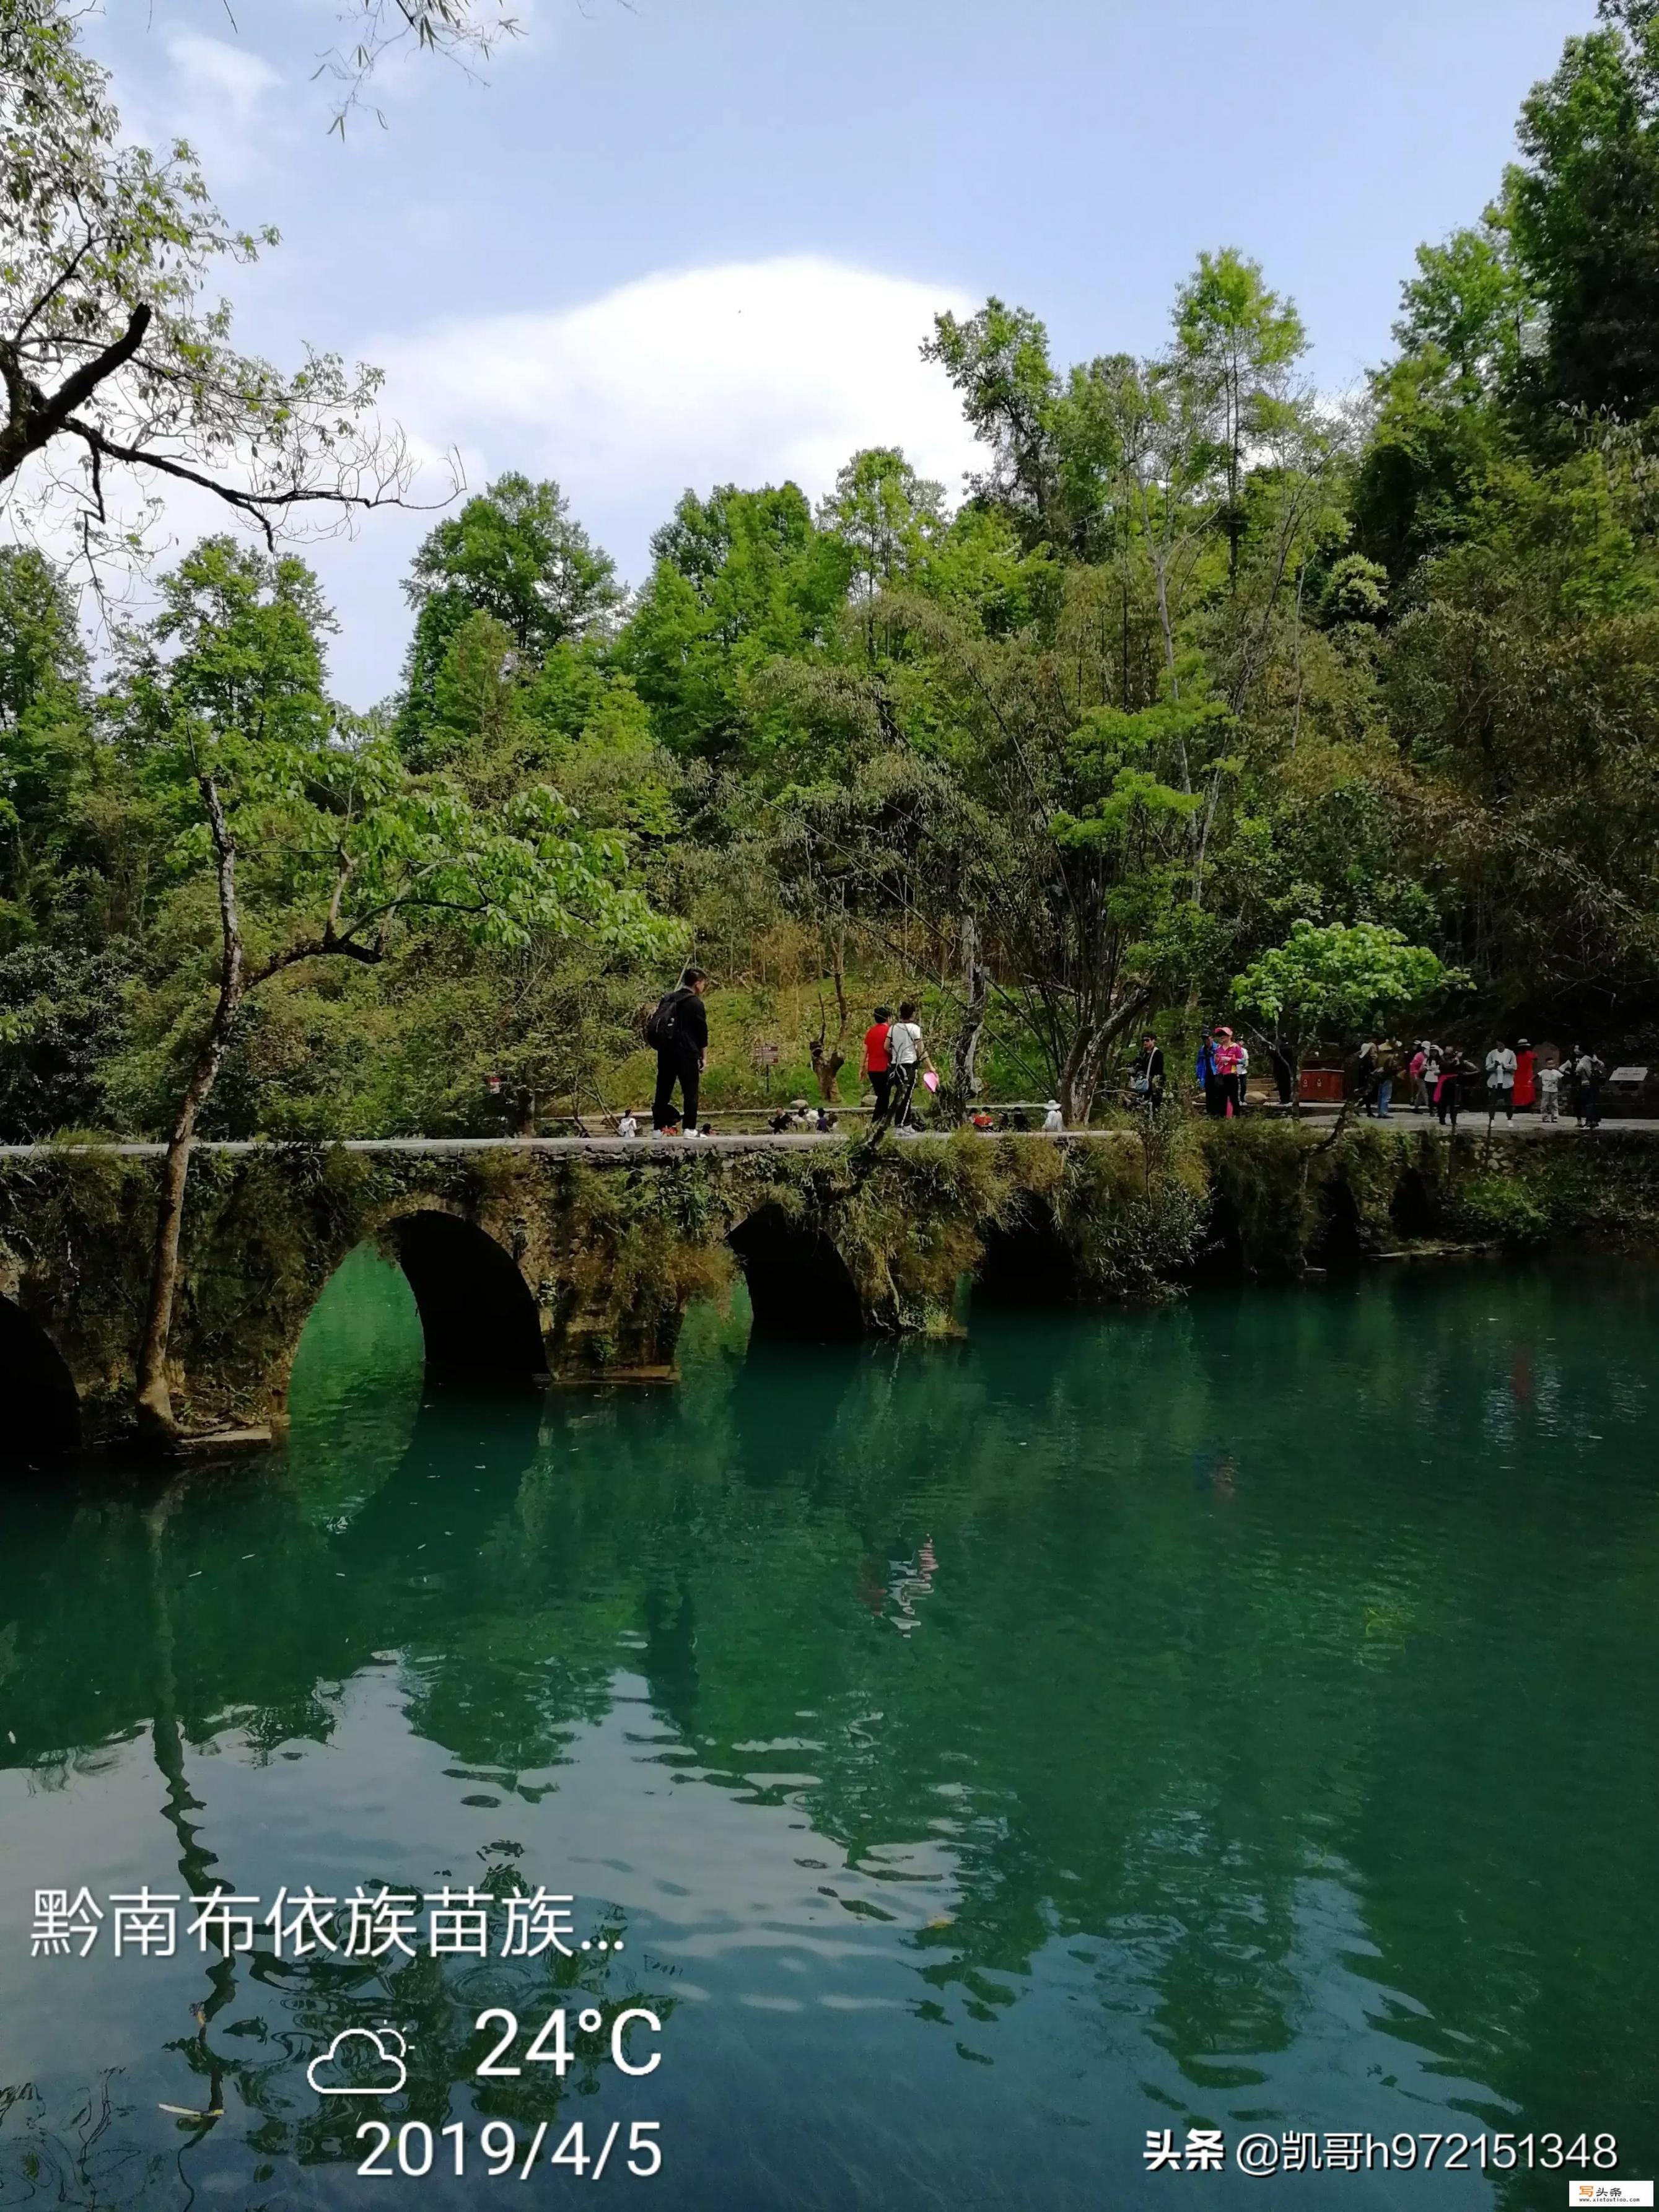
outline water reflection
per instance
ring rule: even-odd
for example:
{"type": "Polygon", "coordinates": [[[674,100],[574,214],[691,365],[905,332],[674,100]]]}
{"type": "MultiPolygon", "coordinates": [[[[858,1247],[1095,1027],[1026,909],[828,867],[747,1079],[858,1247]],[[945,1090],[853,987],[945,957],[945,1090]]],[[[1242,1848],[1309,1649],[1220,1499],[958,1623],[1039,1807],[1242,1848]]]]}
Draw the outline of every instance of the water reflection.
{"type": "MultiPolygon", "coordinates": [[[[1639,2174],[1658,2154],[1640,2021],[1659,1971],[1659,1915],[1646,1869],[1659,1780],[1659,1620],[1646,1279],[1474,1275],[1364,1282],[1326,1294],[1215,1294],[1151,1316],[999,1318],[944,1348],[744,1346],[740,1319],[700,1318],[679,1393],[486,1399],[428,1389],[401,1279],[364,1260],[343,1274],[301,1353],[287,1455],[157,1486],[94,1469],[0,1497],[0,2176],[87,2203],[178,2203],[182,2182],[300,2206],[350,2197],[359,2113],[308,2094],[304,2063],[343,2025],[405,2022],[414,2061],[400,2114],[426,2119],[647,2110],[592,2055],[565,2077],[475,2084],[479,2011],[651,2002],[669,2024],[648,2109],[665,2119],[677,2204],[908,2203],[918,2190],[960,2199],[969,2176],[1045,2206],[1139,2197],[1147,2127],[1613,2129],[1639,2174]],[[71,1967],[23,1957],[33,1885],[276,1891],[281,1884],[568,1887],[582,1927],[627,1935],[621,1960],[89,1959],[71,1967]]],[[[1415,2180],[1432,2203],[1485,2195],[1482,2180],[1415,2180]]]]}

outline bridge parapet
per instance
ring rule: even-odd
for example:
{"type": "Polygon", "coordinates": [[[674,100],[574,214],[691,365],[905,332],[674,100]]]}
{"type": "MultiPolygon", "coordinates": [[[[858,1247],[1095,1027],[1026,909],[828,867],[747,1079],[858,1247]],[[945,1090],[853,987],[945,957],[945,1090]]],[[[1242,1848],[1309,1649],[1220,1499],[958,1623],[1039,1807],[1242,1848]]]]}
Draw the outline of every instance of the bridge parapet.
{"type": "MultiPolygon", "coordinates": [[[[574,1382],[667,1379],[689,1303],[750,1274],[758,1328],[810,1334],[948,1329],[956,1281],[982,1258],[986,1238],[1025,1196],[1061,1185],[1065,1155],[1053,1146],[968,1138],[946,1143],[712,1144],[702,1148],[556,1145],[201,1146],[193,1158],[170,1366],[175,1403],[191,1432],[282,1425],[289,1368],[306,1320],[329,1276],[352,1248],[372,1240],[404,1267],[421,1312],[430,1364],[453,1374],[574,1382]]],[[[0,1396],[17,1414],[36,1395],[40,1441],[118,1441],[129,1433],[159,1170],[158,1148],[61,1146],[0,1155],[0,1396]]]]}

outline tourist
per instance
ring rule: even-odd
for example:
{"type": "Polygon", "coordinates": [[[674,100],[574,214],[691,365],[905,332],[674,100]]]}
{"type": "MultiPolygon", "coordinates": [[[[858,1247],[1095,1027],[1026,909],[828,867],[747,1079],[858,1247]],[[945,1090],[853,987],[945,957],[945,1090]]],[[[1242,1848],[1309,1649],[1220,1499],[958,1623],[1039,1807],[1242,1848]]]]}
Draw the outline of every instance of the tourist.
{"type": "Polygon", "coordinates": [[[1391,1119],[1391,1100],[1399,1070],[1401,1048],[1397,1042],[1389,1037],[1378,1042],[1376,1056],[1376,1081],[1375,1099],[1377,1119],[1391,1119]]]}
{"type": "Polygon", "coordinates": [[[639,1121],[637,1112],[631,1108],[625,1111],[617,1122],[617,1133],[619,1138],[633,1139],[638,1136],[639,1121]]]}
{"type": "Polygon", "coordinates": [[[1375,1040],[1367,1040],[1360,1046],[1358,1056],[1356,1088],[1364,1112],[1369,1115],[1374,1114],[1377,1081],[1376,1068],[1377,1045],[1375,1040]]]}
{"type": "Polygon", "coordinates": [[[1148,1033],[1142,1038],[1140,1051],[1132,1072],[1131,1090],[1138,1104],[1154,1109],[1162,1104],[1165,1088],[1165,1073],[1164,1055],[1154,1034],[1148,1033]]]}
{"type": "Polygon", "coordinates": [[[890,1117],[896,1128],[912,1124],[912,1102],[918,1075],[924,1065],[930,1073],[935,1072],[925,1048],[922,1033],[915,1019],[915,1003],[906,1000],[899,1005],[897,1018],[889,1027],[889,1049],[891,1073],[890,1117]]]}
{"type": "Polygon", "coordinates": [[[1059,1101],[1052,1098],[1045,1104],[1042,1128],[1045,1133],[1062,1133],[1066,1127],[1063,1111],[1059,1101]]]}
{"type": "Polygon", "coordinates": [[[660,1001],[647,1025],[647,1040],[656,1048],[658,1057],[657,1081],[652,1115],[653,1130],[661,1134],[677,1133],[681,1118],[674,1113],[672,1094],[677,1085],[680,1089],[684,1123],[695,1127],[701,1073],[705,1066],[708,1035],[707,1011],[702,1002],[708,979],[703,970],[691,965],[684,970],[678,987],[660,1001]]]}
{"type": "Polygon", "coordinates": [[[1223,1024],[1213,1031],[1212,1056],[1220,1101],[1217,1117],[1233,1118],[1240,1096],[1239,1086],[1241,1066],[1248,1066],[1243,1046],[1237,1042],[1231,1029],[1223,1024]]]}
{"type": "Polygon", "coordinates": [[[1455,1133],[1464,1099],[1464,1086],[1474,1072],[1473,1066],[1458,1048],[1448,1048],[1443,1056],[1441,1073],[1435,1090],[1437,1118],[1443,1126],[1448,1123],[1455,1133]]]}
{"type": "Polygon", "coordinates": [[[1249,1055],[1248,1047],[1243,1038],[1237,1038],[1232,1044],[1235,1056],[1232,1072],[1233,1105],[1237,1112],[1242,1115],[1245,1108],[1249,1072],[1249,1055]]]}
{"type": "Polygon", "coordinates": [[[981,1108],[975,1110],[969,1117],[971,1125],[977,1132],[987,1133],[993,1131],[995,1126],[994,1116],[988,1109],[981,1108]]]}
{"type": "Polygon", "coordinates": [[[1433,1049],[1430,1041],[1423,1040],[1419,1042],[1407,1066],[1413,1086],[1412,1111],[1419,1113],[1427,1109],[1430,1101],[1430,1079],[1427,1073],[1433,1049]]]}
{"type": "Polygon", "coordinates": [[[1536,1077],[1540,1105],[1540,1126],[1559,1127],[1559,1094],[1564,1072],[1557,1062],[1550,1060],[1538,1067],[1536,1077]]]}
{"type": "Polygon", "coordinates": [[[1440,1077],[1444,1050],[1437,1044],[1430,1040],[1422,1047],[1423,1062],[1418,1082],[1418,1089],[1423,1101],[1420,1110],[1431,1113],[1434,1109],[1436,1093],[1440,1077]]]}
{"type": "Polygon", "coordinates": [[[1581,1127],[1593,1129],[1598,1127],[1601,1119],[1601,1091],[1607,1073],[1605,1064],[1593,1050],[1578,1047],[1575,1051],[1573,1071],[1576,1109],[1578,1124],[1581,1127]]]}
{"type": "Polygon", "coordinates": [[[1487,1052],[1485,1064],[1489,1129],[1492,1126],[1497,1111],[1501,1108],[1509,1121],[1512,1121],[1514,1111],[1514,1087],[1516,1066],[1516,1054],[1507,1043],[1501,1040],[1487,1052]]]}
{"type": "Polygon", "coordinates": [[[1230,1032],[1218,1028],[1212,1028],[1204,1033],[1195,1063],[1195,1079],[1204,1095],[1206,1115],[1212,1118],[1223,1118],[1227,1111],[1227,1092],[1217,1060],[1218,1044],[1230,1032]]]}
{"type": "Polygon", "coordinates": [[[863,1073],[875,1096],[872,1126],[880,1126],[886,1121],[889,1110],[891,1079],[889,1048],[889,1035],[892,1015],[891,1009],[883,1004],[874,1006],[872,1023],[865,1034],[863,1073]]]}
{"type": "Polygon", "coordinates": [[[817,1111],[815,1125],[817,1133],[821,1134],[832,1133],[836,1126],[836,1117],[824,1107],[820,1107],[817,1111]]]}
{"type": "Polygon", "coordinates": [[[1513,1105],[1516,1111],[1528,1110],[1534,1104],[1537,1096],[1537,1056],[1527,1038],[1521,1038],[1516,1047],[1515,1075],[1512,1089],[1513,1105]]]}

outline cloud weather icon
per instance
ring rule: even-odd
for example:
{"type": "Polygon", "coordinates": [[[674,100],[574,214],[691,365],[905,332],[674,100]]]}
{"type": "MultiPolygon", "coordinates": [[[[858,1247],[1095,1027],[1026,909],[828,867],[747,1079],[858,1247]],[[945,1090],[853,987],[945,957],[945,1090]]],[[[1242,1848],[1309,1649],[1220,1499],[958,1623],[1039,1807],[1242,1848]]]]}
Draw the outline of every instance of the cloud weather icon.
{"type": "MultiPolygon", "coordinates": [[[[307,2067],[307,2080],[319,2095],[388,2096],[401,2093],[407,2081],[406,2039],[397,2029],[346,2028],[337,2034],[325,2051],[318,2054],[307,2067]],[[375,2071],[390,2070],[391,2080],[357,2081],[319,2079],[331,2068],[343,2073],[346,2063],[341,2055],[345,2045],[366,2043],[382,2065],[375,2071]]],[[[365,2053],[353,2053],[358,2067],[365,2063],[365,2053]]]]}

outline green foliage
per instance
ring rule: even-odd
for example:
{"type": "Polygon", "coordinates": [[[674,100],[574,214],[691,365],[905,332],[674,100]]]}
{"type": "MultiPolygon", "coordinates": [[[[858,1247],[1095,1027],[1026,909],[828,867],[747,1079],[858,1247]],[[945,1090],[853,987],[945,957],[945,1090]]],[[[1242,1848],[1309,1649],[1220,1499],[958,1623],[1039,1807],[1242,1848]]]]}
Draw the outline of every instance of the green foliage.
{"type": "Polygon", "coordinates": [[[478,701],[479,687],[531,677],[550,653],[605,628],[623,597],[610,556],[592,544],[557,485],[509,472],[429,532],[415,556],[404,592],[416,615],[398,717],[399,737],[418,759],[443,750],[446,732],[478,701]]]}
{"type": "Polygon", "coordinates": [[[146,522],[145,489],[155,475],[202,487],[270,528],[315,501],[372,505],[404,481],[402,450],[382,439],[371,414],[379,374],[316,351],[288,374],[232,349],[228,305],[205,290],[226,266],[250,264],[276,234],[235,230],[214,207],[191,153],[181,142],[162,159],[124,135],[104,72],[76,44],[82,11],[59,0],[5,0],[0,6],[0,198],[6,244],[0,259],[0,357],[7,405],[0,429],[0,483],[15,478],[36,455],[46,459],[21,484],[21,510],[67,520],[91,562],[130,556],[146,522]],[[122,485],[138,500],[122,509],[122,485]]]}
{"type": "Polygon", "coordinates": [[[1545,334],[1540,371],[1541,396],[1553,405],[1638,419],[1659,404],[1659,27],[1646,6],[1614,0],[1602,7],[1603,28],[1569,40],[1557,71],[1532,92],[1523,108],[1520,134],[1523,159],[1506,179],[1505,213],[1517,260],[1541,309],[1545,334]]]}
{"type": "MultiPolygon", "coordinates": [[[[753,493],[720,486],[704,501],[688,492],[652,542],[654,566],[619,646],[618,664],[632,677],[663,743],[680,757],[697,756],[763,770],[783,734],[783,725],[757,683],[773,659],[809,653],[823,637],[843,604],[854,562],[849,544],[836,530],[817,527],[805,498],[793,484],[753,493]]],[[[848,483],[843,496],[870,504],[873,493],[848,483]]]]}
{"type": "Polygon", "coordinates": [[[1256,1017],[1285,1043],[1294,1060],[1315,1035],[1370,1029],[1459,985],[1463,980],[1427,948],[1408,944],[1399,931],[1367,922],[1318,926],[1304,919],[1296,922],[1284,944],[1265,953],[1233,980],[1232,1000],[1241,1011],[1256,1017]]]}
{"type": "Polygon", "coordinates": [[[30,944],[0,957],[0,1128],[8,1141],[41,1139],[64,1127],[100,1127],[106,1120],[105,1082],[109,1063],[125,1041],[126,970],[119,957],[30,944]]]}
{"type": "MultiPolygon", "coordinates": [[[[853,1055],[873,978],[915,994],[953,1096],[979,1079],[1088,1118],[1148,1024],[1169,1041],[1230,995],[1286,1054],[1425,1006],[1475,1046],[1479,1024],[1636,1032],[1659,1016],[1659,519],[1652,463],[1659,35],[1646,0],[1609,0],[1522,112],[1518,161],[1479,220],[1419,252],[1369,411],[1324,404],[1304,380],[1308,334],[1294,305],[1238,246],[1204,251],[1176,288],[1162,348],[1058,361],[1040,317],[1001,298],[938,320],[922,350],[951,381],[983,454],[957,508],[890,444],[853,454],[816,510],[796,484],[688,491],[653,541],[653,569],[631,602],[556,485],[508,471],[428,532],[407,580],[413,636],[398,699],[372,716],[346,714],[329,695],[326,611],[301,563],[209,539],[164,583],[162,609],[94,680],[66,583],[38,553],[0,553],[0,951],[40,950],[15,988],[79,1119],[161,1127],[222,970],[210,783],[227,809],[253,1001],[235,1015],[210,1125],[251,1131],[494,1128],[638,1084],[631,1016],[688,947],[720,972],[720,1004],[781,1047],[792,1089],[853,1055]],[[122,978],[119,1019],[87,1026],[99,960],[122,978]]],[[[105,87],[52,0],[17,0],[0,15],[18,70],[0,106],[23,272],[60,277],[92,349],[151,304],[140,348],[98,391],[215,458],[256,435],[265,465],[313,489],[355,418],[336,365],[304,386],[234,358],[199,290],[214,261],[252,250],[212,213],[190,164],[123,150],[105,87]],[[84,266],[64,267],[75,195],[100,213],[84,266]],[[164,349],[200,344],[203,380],[185,402],[164,349]]],[[[716,1041],[708,1095],[732,1104],[755,1095],[748,1036],[716,1041]]],[[[42,331],[62,371],[82,341],[53,308],[42,331]]],[[[42,1127],[44,1101],[16,1092],[12,1126],[42,1127]]]]}

